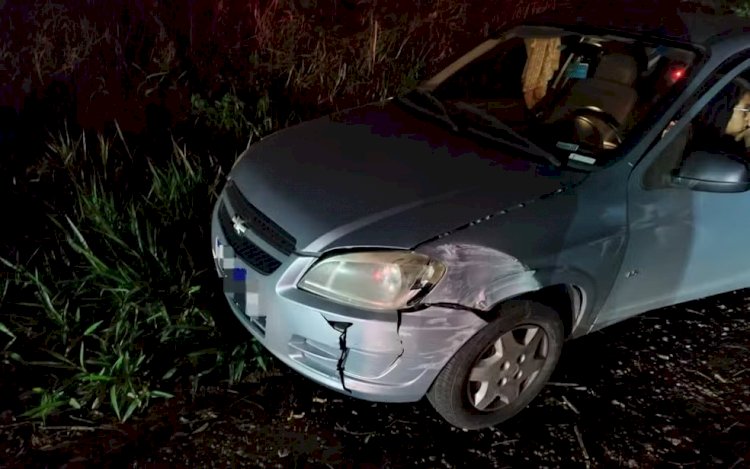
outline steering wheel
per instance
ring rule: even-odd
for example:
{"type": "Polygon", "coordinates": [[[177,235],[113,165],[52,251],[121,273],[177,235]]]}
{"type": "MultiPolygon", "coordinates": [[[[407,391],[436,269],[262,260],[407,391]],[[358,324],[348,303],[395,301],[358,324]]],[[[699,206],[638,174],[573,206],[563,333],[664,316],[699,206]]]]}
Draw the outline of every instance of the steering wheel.
{"type": "Polygon", "coordinates": [[[620,123],[610,114],[597,108],[589,107],[583,107],[575,110],[562,119],[571,122],[574,126],[577,121],[582,121],[586,123],[588,128],[592,131],[595,138],[595,143],[598,148],[603,148],[607,138],[597,124],[591,121],[591,117],[603,123],[610,129],[618,145],[622,143],[622,136],[620,132],[620,123]]]}

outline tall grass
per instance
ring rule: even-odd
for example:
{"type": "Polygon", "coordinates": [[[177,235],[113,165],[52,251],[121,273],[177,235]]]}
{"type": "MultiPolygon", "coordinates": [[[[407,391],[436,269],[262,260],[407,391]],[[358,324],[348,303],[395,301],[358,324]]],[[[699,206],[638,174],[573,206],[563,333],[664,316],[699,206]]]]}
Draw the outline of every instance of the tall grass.
{"type": "Polygon", "coordinates": [[[731,8],[734,13],[741,17],[750,18],[750,1],[746,0],[739,0],[732,2],[731,8]]]}
{"type": "Polygon", "coordinates": [[[225,132],[240,140],[245,139],[254,140],[270,133],[278,128],[278,124],[269,112],[270,102],[268,95],[262,96],[257,102],[253,110],[234,92],[227,92],[219,99],[211,102],[198,94],[191,95],[192,111],[196,124],[202,123],[217,132],[225,132]]]}
{"type": "Polygon", "coordinates": [[[113,175],[124,168],[132,156],[125,146],[101,135],[91,143],[85,134],[73,139],[67,131],[51,137],[47,167],[62,168],[74,196],[68,213],[48,215],[61,240],[56,246],[49,246],[27,262],[1,260],[15,275],[5,281],[5,289],[12,282],[36,300],[16,303],[14,313],[5,315],[0,330],[9,340],[4,349],[21,351],[13,359],[43,372],[44,378],[36,390],[40,400],[24,415],[42,419],[63,409],[97,411],[106,404],[118,419],[126,420],[156,399],[167,398],[174,384],[169,381],[179,369],[189,369],[198,377],[219,366],[233,382],[241,379],[246,360],[252,360],[246,344],[227,349],[217,346],[221,342],[200,292],[212,284],[204,241],[210,205],[221,178],[216,161],[201,161],[175,141],[172,154],[160,162],[148,160],[143,174],[131,169],[129,177],[141,177],[145,182],[138,191],[118,192],[113,189],[113,175]]]}
{"type": "Polygon", "coordinates": [[[177,121],[189,116],[192,94],[214,103],[233,90],[251,104],[269,93],[278,106],[286,101],[287,110],[309,108],[309,113],[324,112],[396,95],[445,63],[454,53],[467,47],[494,28],[526,14],[564,5],[571,0],[505,0],[478,3],[465,0],[444,0],[403,2],[367,0],[347,3],[335,1],[260,0],[216,2],[193,0],[184,8],[174,9],[168,3],[145,0],[115,0],[105,3],[71,0],[66,2],[7,0],[0,16],[0,57],[4,62],[0,70],[0,99],[46,88],[53,81],[64,81],[75,96],[77,119],[87,127],[118,119],[126,130],[141,131],[147,106],[153,104],[168,108],[177,121]]]}

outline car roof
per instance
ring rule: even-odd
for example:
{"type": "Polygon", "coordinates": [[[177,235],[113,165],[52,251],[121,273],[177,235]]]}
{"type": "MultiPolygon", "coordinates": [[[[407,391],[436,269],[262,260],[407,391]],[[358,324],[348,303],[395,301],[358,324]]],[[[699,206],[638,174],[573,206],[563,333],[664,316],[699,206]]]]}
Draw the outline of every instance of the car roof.
{"type": "Polygon", "coordinates": [[[687,11],[674,1],[647,2],[622,1],[618,3],[595,0],[591,1],[574,2],[576,7],[570,6],[529,18],[526,24],[542,24],[547,25],[588,27],[594,29],[603,29],[638,35],[657,37],[713,49],[725,42],[735,44],[734,48],[741,48],[743,40],[750,46],[750,20],[734,15],[726,15],[687,11]]]}

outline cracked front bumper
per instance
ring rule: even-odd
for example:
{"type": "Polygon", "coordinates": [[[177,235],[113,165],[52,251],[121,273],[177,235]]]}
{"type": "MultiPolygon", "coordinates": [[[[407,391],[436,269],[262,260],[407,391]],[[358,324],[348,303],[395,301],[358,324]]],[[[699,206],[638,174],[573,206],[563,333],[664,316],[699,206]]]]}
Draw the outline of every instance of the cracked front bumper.
{"type": "Polygon", "coordinates": [[[465,341],[485,325],[484,321],[470,312],[435,307],[416,312],[403,313],[399,324],[397,312],[371,312],[334,303],[298,289],[297,282],[316,259],[310,257],[282,256],[250,231],[242,234],[255,245],[283,260],[279,268],[269,275],[262,275],[236,256],[220,226],[217,203],[213,213],[211,235],[213,252],[217,270],[223,281],[224,293],[234,314],[259,342],[281,361],[306,377],[334,390],[366,400],[386,402],[412,402],[422,398],[441,369],[465,341]]]}

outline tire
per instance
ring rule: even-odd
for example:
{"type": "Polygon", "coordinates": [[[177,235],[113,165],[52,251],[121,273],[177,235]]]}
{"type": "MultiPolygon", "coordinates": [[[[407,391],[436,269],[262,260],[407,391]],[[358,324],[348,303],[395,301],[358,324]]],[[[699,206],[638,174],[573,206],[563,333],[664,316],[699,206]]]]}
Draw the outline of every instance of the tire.
{"type": "Polygon", "coordinates": [[[558,361],[564,340],[564,328],[558,312],[537,302],[512,300],[501,306],[497,317],[463,345],[455,355],[451,358],[433,383],[427,394],[428,401],[444,419],[455,426],[470,430],[491,427],[507,420],[519,413],[537,396],[550,377],[558,361]],[[506,395],[493,398],[494,390],[503,391],[506,395]],[[529,359],[524,351],[529,352],[533,347],[535,356],[529,359]],[[539,331],[545,333],[538,339],[540,344],[534,345],[539,331]],[[491,401],[484,409],[480,408],[486,401],[491,401]],[[524,370],[528,371],[525,382],[523,376],[524,370]],[[492,378],[485,381],[478,380],[488,376],[492,378]],[[517,397],[507,398],[514,395],[514,389],[518,392],[517,397]],[[503,353],[499,348],[505,348],[508,353],[503,353]],[[477,396],[485,396],[482,400],[477,396]]]}

